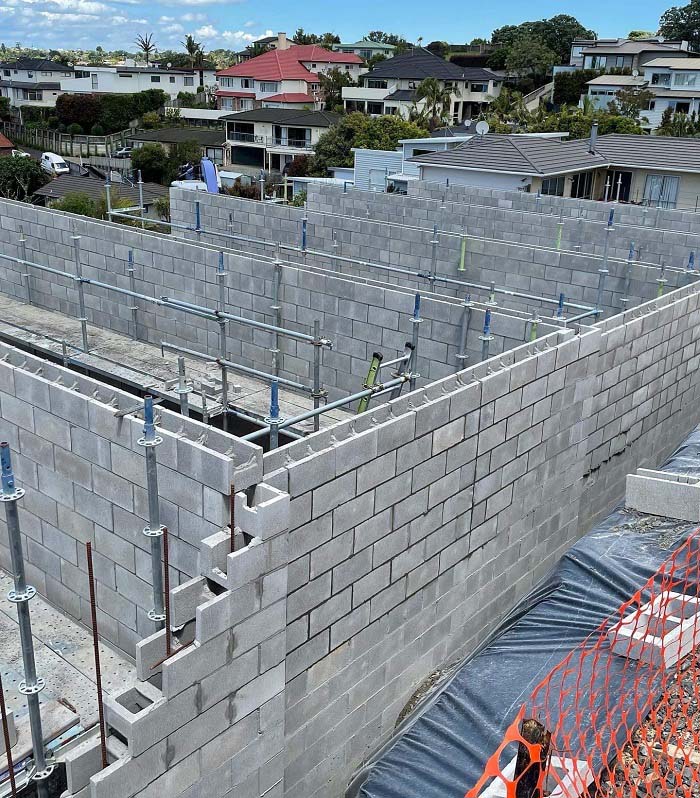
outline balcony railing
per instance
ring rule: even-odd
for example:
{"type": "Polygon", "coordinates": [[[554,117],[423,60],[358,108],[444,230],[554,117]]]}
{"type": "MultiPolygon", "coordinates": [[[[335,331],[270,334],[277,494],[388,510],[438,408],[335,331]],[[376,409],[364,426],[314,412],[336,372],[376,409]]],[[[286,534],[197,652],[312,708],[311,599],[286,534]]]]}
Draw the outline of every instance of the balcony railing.
{"type": "Polygon", "coordinates": [[[261,144],[265,144],[265,137],[251,133],[247,133],[238,131],[229,131],[226,138],[230,141],[234,141],[261,144]]]}
{"type": "Polygon", "coordinates": [[[266,142],[268,146],[281,146],[299,149],[311,150],[313,148],[310,141],[305,139],[284,137],[285,136],[275,136],[271,137],[268,137],[266,142]]]}

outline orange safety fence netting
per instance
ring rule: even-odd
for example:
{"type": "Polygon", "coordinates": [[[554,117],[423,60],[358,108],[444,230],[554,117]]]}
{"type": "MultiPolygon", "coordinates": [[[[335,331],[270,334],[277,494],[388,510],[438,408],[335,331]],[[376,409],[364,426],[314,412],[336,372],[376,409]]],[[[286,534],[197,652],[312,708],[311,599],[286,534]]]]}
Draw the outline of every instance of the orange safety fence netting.
{"type": "Polygon", "coordinates": [[[486,765],[483,775],[464,798],[574,798],[584,795],[606,798],[700,798],[700,539],[700,530],[695,530],[646,583],[542,679],[507,730],[501,743],[486,765]],[[551,734],[551,745],[541,744],[531,736],[532,727],[540,727],[551,734]],[[520,749],[520,772],[516,773],[516,757],[520,749]]]}

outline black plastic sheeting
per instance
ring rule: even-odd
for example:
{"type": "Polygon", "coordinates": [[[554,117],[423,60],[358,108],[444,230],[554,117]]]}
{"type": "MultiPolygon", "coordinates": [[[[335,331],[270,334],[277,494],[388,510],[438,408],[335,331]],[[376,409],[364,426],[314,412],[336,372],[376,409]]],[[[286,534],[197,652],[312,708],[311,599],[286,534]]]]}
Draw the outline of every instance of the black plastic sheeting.
{"type": "MultiPolygon", "coordinates": [[[[486,763],[503,739],[504,733],[543,678],[653,576],[675,548],[698,526],[618,509],[567,552],[550,574],[507,616],[480,649],[468,657],[450,679],[399,727],[393,737],[355,778],[346,792],[346,798],[460,798],[480,779],[486,763]]],[[[700,475],[700,432],[695,430],[661,470],[700,475]]],[[[654,694],[640,696],[635,707],[620,708],[620,712],[634,712],[653,703],[654,694]]],[[[608,689],[625,693],[621,668],[618,684],[614,677],[608,689]]]]}

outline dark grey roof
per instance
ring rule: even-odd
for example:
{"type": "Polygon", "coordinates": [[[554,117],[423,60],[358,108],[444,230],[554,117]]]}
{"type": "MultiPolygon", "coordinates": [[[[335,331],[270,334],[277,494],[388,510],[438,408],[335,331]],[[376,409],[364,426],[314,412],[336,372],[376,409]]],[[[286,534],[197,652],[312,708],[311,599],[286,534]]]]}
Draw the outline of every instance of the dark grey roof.
{"type": "Polygon", "coordinates": [[[480,80],[497,79],[493,72],[479,68],[464,68],[445,60],[423,48],[415,48],[377,64],[371,71],[365,74],[362,78],[415,79],[423,79],[429,77],[434,77],[441,80],[480,80]]]}
{"type": "Polygon", "coordinates": [[[317,127],[330,127],[339,121],[339,115],[331,112],[321,111],[303,111],[287,108],[259,108],[231,114],[221,117],[224,121],[261,122],[281,123],[287,125],[293,125],[317,127]]]}
{"type": "Polygon", "coordinates": [[[37,71],[47,71],[72,72],[76,69],[74,67],[51,61],[47,59],[25,58],[20,58],[12,62],[4,62],[0,63],[0,68],[11,69],[37,71]]]}
{"type": "Polygon", "coordinates": [[[587,169],[605,165],[606,161],[601,155],[588,153],[588,140],[565,142],[555,139],[547,139],[524,136],[493,134],[482,137],[478,136],[453,149],[416,156],[407,160],[437,166],[448,166],[480,171],[501,172],[528,175],[546,175],[587,169]]]}
{"type": "Polygon", "coordinates": [[[386,100],[407,101],[411,101],[415,99],[416,93],[415,89],[399,89],[387,95],[384,99],[386,100]]]}
{"type": "Polygon", "coordinates": [[[56,82],[32,82],[12,80],[5,78],[0,81],[0,86],[6,87],[30,89],[31,90],[60,90],[60,83],[56,82]]]}
{"type": "Polygon", "coordinates": [[[598,137],[595,154],[589,153],[589,139],[568,141],[513,135],[492,134],[473,139],[451,150],[414,156],[410,161],[428,165],[461,168],[471,170],[542,176],[553,175],[609,166],[677,171],[700,172],[700,139],[637,135],[610,134],[598,137]]]}
{"type": "MultiPolygon", "coordinates": [[[[92,199],[98,200],[105,197],[105,182],[95,178],[69,174],[65,174],[54,179],[34,193],[34,196],[59,200],[70,194],[80,193],[86,194],[92,199]]],[[[111,193],[113,201],[118,197],[127,199],[135,204],[139,203],[139,193],[137,187],[132,187],[125,183],[112,183],[111,193]]],[[[145,182],[143,188],[144,204],[150,204],[157,198],[168,194],[168,187],[153,183],[145,182]]]]}
{"type": "Polygon", "coordinates": [[[678,52],[691,52],[686,48],[675,47],[668,44],[655,41],[633,40],[623,40],[618,43],[597,43],[597,45],[592,45],[583,49],[582,54],[589,54],[598,55],[608,52],[612,54],[636,54],[649,51],[678,52]]]}
{"type": "Polygon", "coordinates": [[[190,127],[172,128],[148,131],[140,131],[126,136],[131,141],[156,142],[174,144],[195,141],[201,146],[222,146],[226,139],[225,131],[190,127]]]}

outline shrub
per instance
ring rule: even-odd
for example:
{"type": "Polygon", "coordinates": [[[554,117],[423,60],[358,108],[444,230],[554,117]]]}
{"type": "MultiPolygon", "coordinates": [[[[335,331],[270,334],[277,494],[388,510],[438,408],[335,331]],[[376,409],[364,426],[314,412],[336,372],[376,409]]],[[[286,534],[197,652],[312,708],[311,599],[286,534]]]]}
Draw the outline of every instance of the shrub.
{"type": "Polygon", "coordinates": [[[84,133],[83,128],[80,124],[76,123],[72,123],[67,126],[67,133],[71,135],[80,135],[84,133]]]}
{"type": "Polygon", "coordinates": [[[142,119],[143,127],[147,129],[156,129],[160,127],[160,114],[156,111],[150,111],[143,114],[142,119]]]}
{"type": "Polygon", "coordinates": [[[91,127],[90,134],[94,136],[104,136],[105,132],[104,128],[100,124],[96,124],[91,127]]]}

